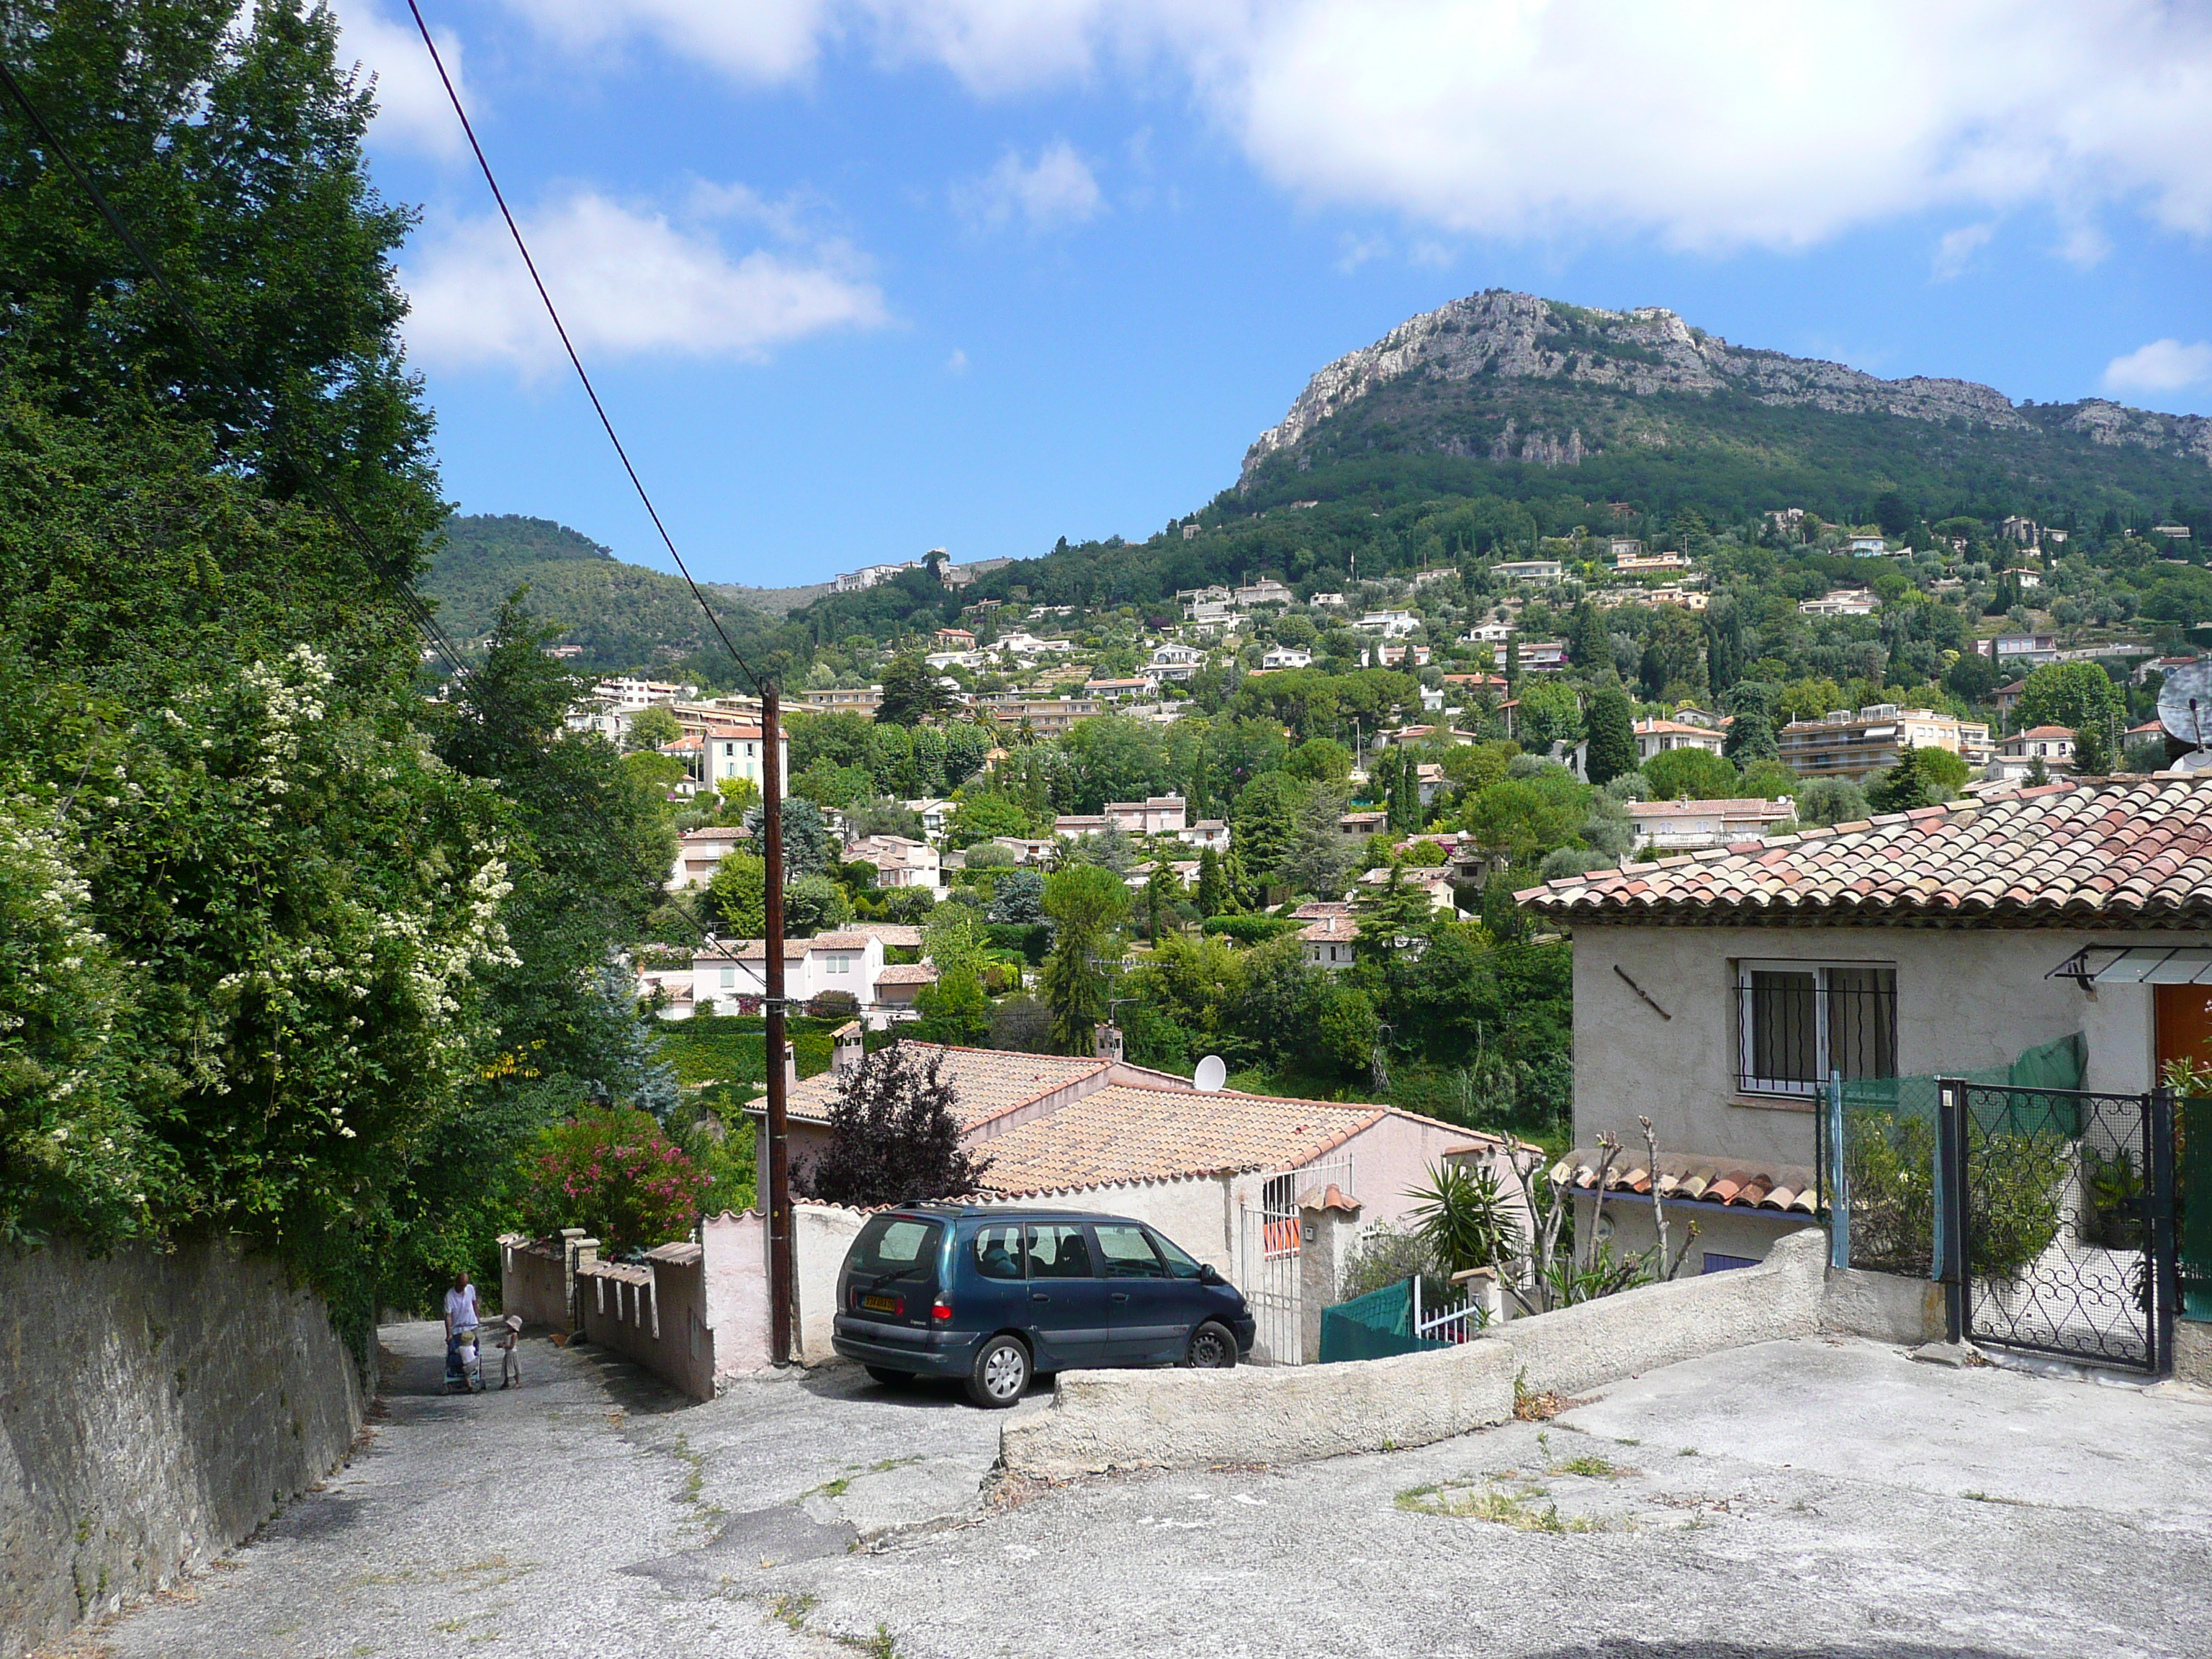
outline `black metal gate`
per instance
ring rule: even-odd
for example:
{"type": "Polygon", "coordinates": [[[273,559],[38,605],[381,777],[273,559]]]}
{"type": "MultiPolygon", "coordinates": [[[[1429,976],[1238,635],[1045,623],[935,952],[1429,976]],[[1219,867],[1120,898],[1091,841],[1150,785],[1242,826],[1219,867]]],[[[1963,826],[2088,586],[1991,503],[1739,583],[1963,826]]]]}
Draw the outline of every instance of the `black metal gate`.
{"type": "Polygon", "coordinates": [[[1940,1277],[1947,1285],[1952,1339],[2049,1354],[2095,1364],[2161,1374],[2168,1369],[2178,1296],[2174,1248],[2172,1103],[2170,1094],[2110,1095],[1983,1085],[1948,1079],[1939,1082],[1936,1237],[1940,1277]]]}

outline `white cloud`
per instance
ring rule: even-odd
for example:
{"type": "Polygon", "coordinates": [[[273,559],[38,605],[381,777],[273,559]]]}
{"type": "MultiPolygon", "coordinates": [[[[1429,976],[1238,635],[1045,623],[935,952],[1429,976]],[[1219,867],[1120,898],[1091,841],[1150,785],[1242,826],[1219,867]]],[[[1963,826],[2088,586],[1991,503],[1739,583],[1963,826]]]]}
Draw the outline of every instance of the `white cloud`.
{"type": "Polygon", "coordinates": [[[969,360],[963,349],[956,348],[948,356],[945,366],[947,372],[956,376],[964,374],[969,367],[969,360]]]}
{"type": "Polygon", "coordinates": [[[802,77],[812,70],[823,41],[838,32],[836,0],[507,0],[507,6],[574,52],[605,60],[609,51],[638,37],[746,83],[775,84],[802,77]]]}
{"type": "Polygon", "coordinates": [[[1527,239],[1637,231],[1686,248],[1807,247],[1899,215],[2048,207],[2063,218],[2064,258],[2098,258],[2100,215],[2131,210],[2190,236],[2212,235],[2212,10],[2159,0],[1860,0],[1850,6],[1778,6],[1770,0],[1686,0],[1630,7],[1603,0],[507,0],[555,35],[593,50],[640,37],[750,82],[804,76],[833,41],[846,41],[885,64],[935,64],[982,98],[1122,76],[1149,93],[1163,72],[1177,76],[1262,173],[1304,202],[1395,210],[1446,232],[1527,239]]]}
{"type": "MultiPolygon", "coordinates": [[[[368,0],[344,0],[337,12],[341,32],[337,54],[341,65],[355,61],[375,78],[376,118],[370,131],[374,143],[449,157],[462,152],[466,140],[434,67],[411,20],[392,21],[368,0]]],[[[449,30],[433,28],[440,53],[473,118],[477,115],[477,100],[464,77],[462,42],[449,30]]]]}
{"type": "Polygon", "coordinates": [[[2185,343],[2168,337],[2148,343],[2132,352],[2112,359],[2105,370],[2103,379],[2106,389],[2118,392],[2168,393],[2212,384],[2212,343],[2185,343]]]}
{"type": "Polygon", "coordinates": [[[1937,282],[1949,282],[1963,275],[1971,266],[1974,255],[1991,240],[1996,228],[1992,222],[1984,222],[1960,227],[1941,236],[1931,264],[1931,277],[1937,282]]]}
{"type": "MultiPolygon", "coordinates": [[[[707,224],[678,225],[660,213],[633,209],[586,189],[524,220],[524,234],[586,364],[640,355],[761,359],[774,347],[830,329],[879,327],[889,320],[883,296],[850,248],[834,239],[731,256],[707,224]]],[[[452,225],[413,254],[400,274],[413,306],[406,331],[411,353],[426,362],[458,367],[506,363],[534,376],[559,366],[560,345],[501,222],[489,216],[452,225]]],[[[726,192],[725,203],[742,216],[772,216],[773,211],[748,191],[726,192]]]]}
{"type": "Polygon", "coordinates": [[[1066,141],[1055,141],[1041,150],[1034,162],[1025,162],[1018,152],[1009,149],[986,176],[955,186],[951,195],[956,211],[977,228],[999,229],[1019,218],[1030,231],[1047,232],[1085,223],[1105,210],[1103,194],[1089,167],[1066,141]]]}

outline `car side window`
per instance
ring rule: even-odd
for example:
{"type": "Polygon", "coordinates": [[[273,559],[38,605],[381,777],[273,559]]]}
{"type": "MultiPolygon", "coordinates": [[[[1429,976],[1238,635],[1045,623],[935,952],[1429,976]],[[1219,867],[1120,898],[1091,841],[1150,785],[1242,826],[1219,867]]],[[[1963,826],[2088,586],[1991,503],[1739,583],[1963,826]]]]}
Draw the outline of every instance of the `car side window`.
{"type": "Polygon", "coordinates": [[[976,1270],[983,1278],[998,1280],[1018,1280],[1024,1278],[1022,1228],[1018,1224],[997,1224],[981,1228],[975,1233],[972,1243],[976,1270]]]}
{"type": "Polygon", "coordinates": [[[1167,1267],[1169,1276],[1179,1279],[1197,1279],[1201,1274],[1201,1265],[1171,1241],[1157,1233],[1149,1233],[1150,1237],[1167,1267]]]}
{"type": "Polygon", "coordinates": [[[1094,1277],[1088,1248],[1081,1226],[1067,1224],[1031,1224],[1025,1230],[1030,1279],[1085,1279],[1094,1277]]]}
{"type": "Polygon", "coordinates": [[[1141,1227],[1134,1224],[1100,1224],[1095,1230],[1105,1278],[1162,1279],[1166,1274],[1141,1227]]]}

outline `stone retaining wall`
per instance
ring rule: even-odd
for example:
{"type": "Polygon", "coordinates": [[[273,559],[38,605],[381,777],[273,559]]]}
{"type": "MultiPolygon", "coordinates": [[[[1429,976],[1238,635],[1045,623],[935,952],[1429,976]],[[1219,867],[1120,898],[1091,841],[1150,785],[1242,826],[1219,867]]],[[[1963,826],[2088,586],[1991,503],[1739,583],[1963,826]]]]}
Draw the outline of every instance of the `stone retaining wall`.
{"type": "Polygon", "coordinates": [[[338,1336],[319,1297],[289,1283],[280,1266],[220,1241],[181,1245],[167,1253],[137,1246],[99,1261],[61,1243],[19,1257],[0,1253],[0,1655],[15,1656],[135,1595],[159,1589],[231,1547],[342,1460],[359,1430],[367,1401],[360,1364],[338,1336]]]}
{"type": "Polygon", "coordinates": [[[1274,1462],[1419,1445],[1504,1421],[1513,1414],[1516,1379],[1529,1391],[1574,1395],[1595,1385],[1718,1350],[1810,1334],[1821,1326],[1826,1235],[1811,1228],[1778,1240],[1765,1264],[1637,1290],[1504,1326],[1456,1347],[1378,1360],[1297,1367],[1243,1367],[1232,1370],[1080,1371],[1062,1374],[1051,1407],[1002,1431],[1002,1455],[1008,1469],[1055,1477],[1137,1464],[1175,1467],[1221,1462],[1274,1462]]]}

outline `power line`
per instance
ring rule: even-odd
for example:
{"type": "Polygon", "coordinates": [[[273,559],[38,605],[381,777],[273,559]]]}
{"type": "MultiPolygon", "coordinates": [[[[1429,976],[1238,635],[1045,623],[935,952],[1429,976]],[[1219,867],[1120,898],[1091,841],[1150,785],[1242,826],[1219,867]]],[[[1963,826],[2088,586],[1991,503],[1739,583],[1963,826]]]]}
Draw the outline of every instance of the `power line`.
{"type": "Polygon", "coordinates": [[[715,633],[757,694],[763,690],[763,681],[736,648],[698,584],[692,577],[617,434],[548,290],[442,59],[416,0],[408,0],[409,9],[455,113],[536,290],[599,421],[655,530],[715,633]]]}
{"type": "MultiPolygon", "coordinates": [[[[194,308],[34,104],[4,58],[0,58],[0,84],[22,110],[49,152],[58,161],[129,253],[138,262],[174,311],[200,354],[248,407],[258,412],[279,456],[293,467],[319,505],[343,531],[371,568],[392,586],[419,629],[445,661],[471,701],[520,733],[526,730],[523,721],[484,686],[472,683],[467,663],[407,580],[400,565],[380,549],[325,480],[313,459],[294,447],[285,434],[282,407],[263,396],[203,326],[194,308]]],[[[705,941],[713,931],[672,894],[663,896],[705,941]]]]}

